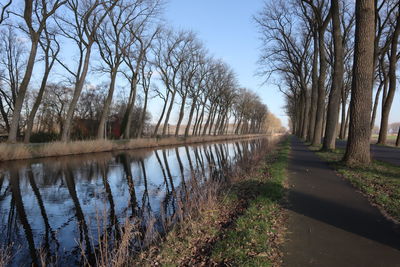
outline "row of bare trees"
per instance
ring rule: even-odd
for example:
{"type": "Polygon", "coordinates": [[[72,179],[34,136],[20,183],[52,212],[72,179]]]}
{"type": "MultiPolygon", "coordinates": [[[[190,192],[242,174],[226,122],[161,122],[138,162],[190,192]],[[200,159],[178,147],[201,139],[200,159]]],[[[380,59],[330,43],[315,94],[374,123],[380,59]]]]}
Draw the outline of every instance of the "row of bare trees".
{"type": "Polygon", "coordinates": [[[278,77],[279,81],[278,87],[286,97],[286,107],[294,133],[316,146],[322,144],[323,150],[331,150],[335,148],[336,137],[343,139],[348,135],[348,145],[345,160],[349,163],[366,163],[370,161],[369,143],[371,131],[374,127],[379,100],[382,101],[382,112],[378,143],[385,144],[388,130],[388,120],[392,105],[396,88],[396,66],[399,56],[398,47],[400,28],[400,2],[396,0],[363,0],[355,1],[339,0],[292,0],[266,3],[264,9],[255,17],[264,41],[264,48],[260,61],[262,65],[262,75],[278,77]],[[372,100],[373,88],[375,88],[374,103],[372,100]]]}
{"type": "Polygon", "coordinates": [[[171,121],[175,127],[173,134],[195,135],[235,133],[256,133],[264,131],[268,109],[252,91],[239,87],[234,73],[227,64],[210,56],[204,46],[194,33],[187,31],[174,31],[162,25],[162,0],[27,0],[23,1],[10,1],[0,5],[1,14],[0,89],[0,130],[8,135],[8,141],[14,144],[20,136],[27,143],[35,132],[59,132],[60,141],[68,141],[78,137],[76,133],[86,131],[86,136],[102,139],[110,136],[110,121],[120,121],[119,130],[114,132],[114,138],[141,137],[145,134],[154,135],[170,135],[169,128],[171,121]],[[147,105],[152,98],[160,104],[161,114],[153,127],[148,126],[151,116],[147,105]],[[97,85],[92,82],[96,79],[101,80],[97,85]],[[174,111],[178,113],[177,120],[173,116],[174,111]]]}

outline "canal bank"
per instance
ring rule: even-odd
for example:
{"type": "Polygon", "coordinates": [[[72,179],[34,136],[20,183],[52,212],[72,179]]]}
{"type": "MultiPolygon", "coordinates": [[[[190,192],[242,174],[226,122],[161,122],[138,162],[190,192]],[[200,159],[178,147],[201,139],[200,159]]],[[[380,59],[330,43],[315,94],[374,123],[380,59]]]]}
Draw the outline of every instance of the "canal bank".
{"type": "Polygon", "coordinates": [[[213,142],[259,138],[265,136],[265,134],[250,134],[246,135],[230,135],[208,136],[170,137],[150,138],[146,138],[123,140],[92,140],[65,142],[38,143],[32,144],[5,144],[7,143],[0,144],[0,162],[3,161],[30,159],[38,158],[51,157],[86,154],[91,153],[108,152],[112,151],[151,148],[202,143],[209,142],[213,142]]]}
{"type": "MultiPolygon", "coordinates": [[[[259,156],[269,154],[274,141],[263,138],[221,142],[215,142],[192,145],[146,149],[129,150],[64,157],[7,162],[0,166],[0,247],[10,251],[12,256],[12,266],[17,266],[45,261],[50,264],[71,266],[109,260],[129,260],[114,257],[132,256],[151,244],[165,234],[193,223],[192,218],[206,210],[209,218],[213,218],[214,208],[213,203],[226,203],[229,199],[225,193],[233,192],[231,186],[239,173],[243,178],[252,172],[259,156]]],[[[228,220],[224,224],[230,225],[228,220]]]]}
{"type": "Polygon", "coordinates": [[[279,266],[282,260],[281,245],[284,241],[285,227],[285,212],[282,206],[284,199],[287,174],[288,157],[290,149],[288,139],[284,138],[281,142],[272,144],[268,149],[261,151],[243,164],[240,170],[230,174],[229,185],[219,188],[219,193],[217,198],[210,199],[198,205],[198,209],[188,219],[168,233],[162,243],[153,246],[141,253],[134,263],[139,266],[279,266]]]}

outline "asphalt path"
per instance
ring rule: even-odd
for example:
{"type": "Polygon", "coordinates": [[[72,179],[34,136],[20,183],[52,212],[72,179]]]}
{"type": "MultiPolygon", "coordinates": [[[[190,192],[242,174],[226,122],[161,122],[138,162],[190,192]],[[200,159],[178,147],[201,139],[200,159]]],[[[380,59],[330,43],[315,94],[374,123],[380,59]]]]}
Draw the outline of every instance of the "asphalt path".
{"type": "Polygon", "coordinates": [[[346,181],[339,177],[329,165],[312,152],[299,139],[292,137],[292,149],[289,162],[288,223],[288,231],[287,240],[283,246],[283,266],[322,266],[326,267],[335,266],[364,266],[383,267],[400,266],[400,231],[399,226],[385,218],[376,207],[371,206],[367,199],[346,181]]]}

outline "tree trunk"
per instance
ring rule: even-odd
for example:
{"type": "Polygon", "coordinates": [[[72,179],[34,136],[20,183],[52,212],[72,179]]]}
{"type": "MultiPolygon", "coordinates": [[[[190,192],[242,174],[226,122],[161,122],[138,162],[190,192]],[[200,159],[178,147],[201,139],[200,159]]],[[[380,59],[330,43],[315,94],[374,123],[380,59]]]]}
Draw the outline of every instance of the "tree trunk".
{"type": "Polygon", "coordinates": [[[302,124],[301,125],[302,121],[302,109],[301,100],[299,104],[297,104],[296,113],[296,134],[297,136],[301,136],[302,124]]]}
{"type": "Polygon", "coordinates": [[[206,98],[203,105],[202,106],[201,112],[199,118],[199,120],[196,127],[195,134],[196,135],[200,135],[202,129],[202,125],[204,120],[205,108],[205,103],[206,103],[208,99],[206,98]]]}
{"type": "Polygon", "coordinates": [[[180,109],[178,121],[176,126],[175,135],[176,136],[180,135],[179,134],[179,131],[181,124],[182,121],[184,116],[185,110],[186,94],[182,97],[182,101],[180,109]]]}
{"type": "Polygon", "coordinates": [[[25,143],[29,143],[30,138],[32,131],[35,117],[38,109],[41,103],[45,90],[47,82],[48,77],[50,72],[50,70],[47,65],[46,68],[37,97],[36,96],[35,102],[29,115],[29,116],[25,133],[24,140],[25,143]]]}
{"type": "Polygon", "coordinates": [[[216,135],[220,125],[221,121],[221,111],[219,112],[218,113],[216,121],[214,128],[213,135],[216,135]]]}
{"type": "Polygon", "coordinates": [[[196,135],[198,126],[199,123],[201,118],[200,117],[200,106],[196,104],[195,111],[196,109],[196,115],[194,120],[194,124],[192,130],[192,135],[196,135]]]}
{"type": "Polygon", "coordinates": [[[346,109],[348,94],[346,87],[346,86],[343,85],[342,89],[342,93],[341,112],[341,126],[339,139],[345,139],[346,133],[346,126],[347,114],[346,109]]]}
{"type": "Polygon", "coordinates": [[[313,41],[314,39],[313,48],[313,53],[312,74],[312,82],[311,103],[309,119],[309,127],[308,132],[307,141],[311,142],[313,139],[315,128],[315,124],[317,108],[316,103],[317,103],[318,95],[318,58],[319,54],[318,47],[318,37],[316,29],[314,30],[314,34],[313,41]]]}
{"type": "Polygon", "coordinates": [[[358,165],[365,166],[371,162],[370,151],[370,123],[372,103],[372,92],[374,56],[374,46],[375,30],[370,23],[375,21],[375,7],[374,0],[356,0],[356,13],[355,42],[354,57],[353,74],[350,109],[349,136],[344,160],[347,165],[358,165]]]}
{"type": "Polygon", "coordinates": [[[204,124],[202,135],[206,135],[208,127],[214,112],[214,108],[215,107],[211,106],[209,112],[205,125],[204,124]]]}
{"type": "Polygon", "coordinates": [[[86,46],[86,53],[82,72],[75,86],[74,94],[68,109],[67,113],[63,127],[61,139],[62,142],[66,142],[69,141],[70,137],[70,130],[72,123],[73,116],[76,106],[84,85],[89,66],[90,57],[91,51],[91,45],[86,46]]]}
{"type": "Polygon", "coordinates": [[[211,135],[212,129],[214,125],[215,118],[218,112],[218,107],[216,107],[212,117],[211,118],[209,126],[208,135],[211,135]]]}
{"type": "Polygon", "coordinates": [[[125,126],[124,130],[123,135],[125,139],[129,139],[130,138],[130,134],[132,119],[133,113],[136,100],[137,86],[137,80],[138,82],[137,74],[132,78],[131,83],[131,91],[129,101],[127,107],[125,119],[125,126]]]}
{"type": "Polygon", "coordinates": [[[39,38],[39,34],[32,34],[31,41],[31,47],[29,56],[24,76],[21,83],[15,103],[13,114],[10,125],[10,129],[8,138],[8,142],[13,143],[17,142],[17,136],[21,114],[23,104],[28,87],[32,74],[34,66],[37,53],[38,44],[39,38]]]}
{"type": "Polygon", "coordinates": [[[6,129],[8,133],[10,129],[10,127],[8,117],[8,115],[4,108],[3,102],[1,98],[3,96],[0,96],[0,112],[3,118],[3,120],[5,123],[6,129]]]}
{"type": "Polygon", "coordinates": [[[143,107],[141,116],[140,123],[138,131],[138,136],[140,139],[143,135],[143,132],[145,120],[147,109],[148,96],[148,92],[145,92],[144,104],[143,107]]]}
{"type": "Polygon", "coordinates": [[[97,135],[97,139],[103,139],[107,136],[105,136],[105,131],[106,121],[109,114],[109,108],[112,102],[113,94],[114,93],[116,77],[117,73],[117,69],[113,69],[111,72],[111,77],[110,85],[108,93],[106,100],[104,104],[103,111],[100,119],[99,124],[97,135]]]}
{"type": "Polygon", "coordinates": [[[165,117],[163,128],[162,135],[165,135],[167,130],[169,120],[173,105],[174,105],[174,101],[176,93],[176,92],[175,88],[173,92],[172,91],[171,101],[170,99],[170,104],[167,111],[166,118],[165,117]]]}
{"type": "Polygon", "coordinates": [[[169,93],[168,91],[163,107],[162,112],[158,121],[155,128],[153,135],[156,136],[157,136],[159,127],[161,123],[166,110],[166,107],[168,103],[169,97],[169,93]]]}
{"type": "MultiPolygon", "coordinates": [[[[195,97],[192,101],[192,103],[190,111],[188,120],[187,125],[185,131],[185,136],[188,136],[189,134],[190,128],[192,121],[194,113],[194,112],[196,105],[196,99],[195,97]]],[[[193,130],[194,132],[194,128],[195,128],[194,126],[193,130]]],[[[198,111],[197,114],[198,116],[198,111]]]]}
{"type": "Polygon", "coordinates": [[[319,146],[321,143],[321,137],[323,130],[323,118],[325,110],[325,83],[327,67],[325,47],[324,38],[324,34],[325,30],[319,30],[319,37],[318,41],[319,47],[319,67],[318,88],[317,109],[315,125],[314,134],[312,144],[314,146],[319,146]]]}
{"type": "Polygon", "coordinates": [[[342,101],[341,108],[341,117],[340,130],[339,139],[344,139],[345,134],[346,114],[346,107],[345,102],[342,101]]]}
{"type": "Polygon", "coordinates": [[[303,120],[303,128],[301,137],[305,140],[307,139],[307,134],[309,130],[310,124],[309,126],[310,103],[310,97],[307,88],[305,88],[305,93],[304,91],[305,97],[305,108],[303,120]]]}
{"type": "Polygon", "coordinates": [[[334,66],[333,71],[332,84],[329,98],[326,122],[325,136],[322,150],[331,150],[335,149],[335,144],[337,133],[337,124],[339,117],[340,102],[342,85],[343,85],[343,75],[344,71],[343,54],[342,37],[339,13],[339,1],[335,0],[331,0],[332,27],[333,29],[334,57],[334,66]]]}
{"type": "Polygon", "coordinates": [[[396,81],[397,79],[396,74],[397,54],[397,50],[398,42],[400,31],[400,14],[397,12],[396,26],[392,37],[391,44],[390,56],[389,61],[389,74],[388,72],[389,80],[389,90],[387,96],[383,105],[382,110],[381,124],[378,141],[378,144],[386,144],[388,125],[389,116],[391,108],[395,94],[396,88],[396,81]]]}
{"type": "Polygon", "coordinates": [[[374,102],[373,107],[372,113],[370,126],[371,130],[371,134],[375,126],[375,123],[377,110],[380,94],[381,92],[383,87],[386,86],[387,82],[387,80],[385,80],[382,84],[381,82],[378,88],[376,93],[374,102]],[[385,86],[384,84],[385,82],[385,86]]]}
{"type": "Polygon", "coordinates": [[[350,117],[350,105],[348,105],[346,116],[345,124],[344,133],[344,138],[345,140],[348,136],[349,125],[350,117]]]}
{"type": "Polygon", "coordinates": [[[400,126],[399,129],[396,141],[396,146],[399,147],[400,145],[400,126]]]}
{"type": "Polygon", "coordinates": [[[236,128],[234,132],[235,134],[239,134],[239,128],[242,122],[242,118],[240,118],[236,127],[236,128]]]}

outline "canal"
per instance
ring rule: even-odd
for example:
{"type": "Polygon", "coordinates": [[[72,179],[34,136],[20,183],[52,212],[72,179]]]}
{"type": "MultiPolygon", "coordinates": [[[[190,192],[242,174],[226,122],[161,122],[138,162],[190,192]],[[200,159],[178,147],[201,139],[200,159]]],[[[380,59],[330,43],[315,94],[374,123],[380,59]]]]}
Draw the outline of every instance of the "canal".
{"type": "Polygon", "coordinates": [[[119,238],[127,220],[134,223],[138,233],[131,245],[133,249],[144,248],[169,229],[180,217],[184,216],[185,204],[190,198],[195,184],[199,188],[210,181],[226,183],[229,178],[228,173],[241,161],[260,150],[265,148],[266,138],[256,139],[173,147],[114,152],[21,161],[5,162],[0,165],[0,246],[4,250],[8,249],[12,255],[11,266],[29,266],[44,261],[61,266],[79,265],[84,261],[93,261],[89,256],[94,254],[99,241],[107,234],[107,242],[112,243],[114,239],[119,238]],[[82,251],[86,256],[83,260],[82,251]]]}

